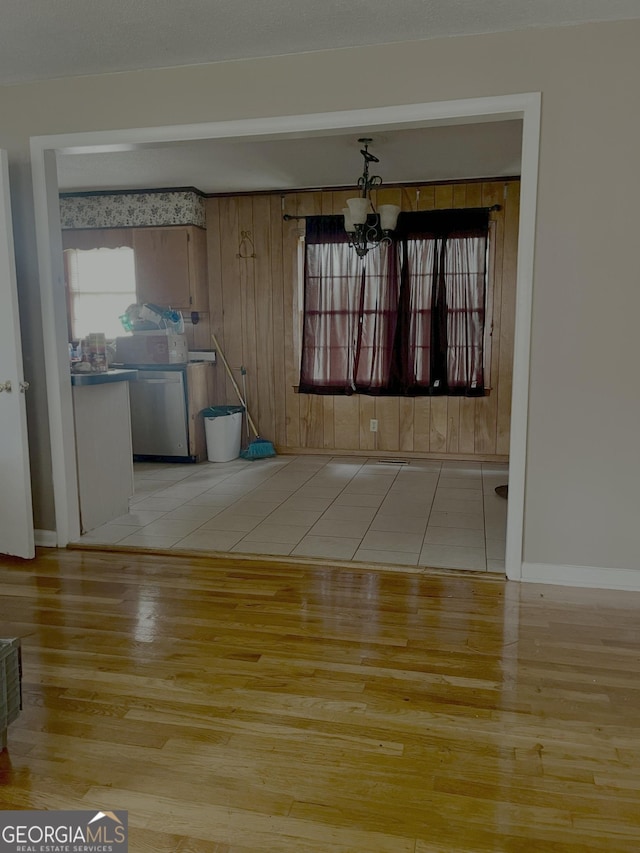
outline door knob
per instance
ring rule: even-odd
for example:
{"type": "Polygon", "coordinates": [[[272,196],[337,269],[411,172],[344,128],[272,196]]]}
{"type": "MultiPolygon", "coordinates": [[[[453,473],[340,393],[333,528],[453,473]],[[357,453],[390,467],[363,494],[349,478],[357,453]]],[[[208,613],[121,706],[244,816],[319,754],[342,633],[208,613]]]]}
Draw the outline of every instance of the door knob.
{"type": "Polygon", "coordinates": [[[21,381],[19,384],[19,389],[21,393],[25,393],[29,388],[30,387],[30,383],[29,382],[25,380],[26,381],[21,381]]]}
{"type": "Polygon", "coordinates": [[[12,389],[12,384],[10,380],[6,380],[5,382],[1,383],[0,384],[0,392],[5,391],[10,392],[12,389]]]}

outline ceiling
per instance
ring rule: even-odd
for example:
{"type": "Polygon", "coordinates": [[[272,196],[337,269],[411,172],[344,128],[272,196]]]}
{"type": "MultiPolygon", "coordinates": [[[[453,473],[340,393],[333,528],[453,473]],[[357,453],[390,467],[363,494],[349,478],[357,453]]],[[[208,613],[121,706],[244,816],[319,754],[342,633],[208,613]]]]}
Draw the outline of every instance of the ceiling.
{"type": "Polygon", "coordinates": [[[233,0],[93,0],[2,0],[0,35],[0,85],[61,77],[196,64],[243,58],[281,55],[338,48],[598,21],[640,18],[639,0],[422,0],[233,0]]]}
{"type": "MultiPolygon", "coordinates": [[[[399,0],[268,0],[183,0],[178,6],[171,0],[2,0],[2,26],[0,30],[0,85],[39,79],[182,65],[420,39],[609,20],[640,18],[639,0],[399,0]]],[[[388,183],[495,177],[520,174],[521,125],[517,121],[378,132],[366,127],[360,132],[302,139],[248,140],[202,140],[115,153],[59,155],[59,184],[62,191],[79,191],[194,186],[207,193],[354,185],[363,167],[356,136],[373,136],[372,150],[381,160],[375,171],[388,183]]]]}
{"type": "MultiPolygon", "coordinates": [[[[57,155],[59,189],[66,191],[141,189],[191,186],[208,193],[284,190],[321,187],[353,186],[362,172],[363,165],[357,133],[257,141],[247,140],[201,140],[113,153],[57,155]]],[[[372,132],[370,150],[381,161],[371,166],[371,173],[380,175],[386,184],[520,175],[522,122],[512,120],[464,125],[372,132]]]]}

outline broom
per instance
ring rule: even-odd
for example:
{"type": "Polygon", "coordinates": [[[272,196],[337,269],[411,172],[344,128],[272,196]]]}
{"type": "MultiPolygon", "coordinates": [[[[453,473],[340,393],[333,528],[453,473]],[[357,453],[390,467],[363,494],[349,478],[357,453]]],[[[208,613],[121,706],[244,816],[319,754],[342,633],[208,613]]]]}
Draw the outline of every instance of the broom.
{"type": "Polygon", "coordinates": [[[247,420],[256,438],[251,441],[246,449],[240,453],[241,457],[249,460],[272,457],[276,455],[276,451],[272,443],[267,440],[260,437],[254,422],[248,410],[245,400],[242,395],[228,363],[214,333],[211,336],[214,344],[224,364],[226,371],[239,399],[245,410],[247,420]]]}

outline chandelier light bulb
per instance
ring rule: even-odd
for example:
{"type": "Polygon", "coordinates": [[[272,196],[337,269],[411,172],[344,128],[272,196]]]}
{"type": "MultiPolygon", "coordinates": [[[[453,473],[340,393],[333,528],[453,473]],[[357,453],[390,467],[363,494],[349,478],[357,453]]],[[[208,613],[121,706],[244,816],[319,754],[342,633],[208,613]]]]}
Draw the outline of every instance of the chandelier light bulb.
{"type": "Polygon", "coordinates": [[[364,224],[371,209],[371,204],[369,198],[354,198],[346,200],[350,212],[352,221],[354,225],[360,225],[364,224]]]}
{"type": "Polygon", "coordinates": [[[380,216],[380,226],[383,231],[393,231],[396,227],[399,214],[401,209],[398,205],[390,204],[383,204],[378,207],[378,211],[380,216]]]}
{"type": "Polygon", "coordinates": [[[356,229],[349,208],[343,208],[342,212],[344,217],[344,223],[345,231],[349,233],[355,233],[356,229]]]}

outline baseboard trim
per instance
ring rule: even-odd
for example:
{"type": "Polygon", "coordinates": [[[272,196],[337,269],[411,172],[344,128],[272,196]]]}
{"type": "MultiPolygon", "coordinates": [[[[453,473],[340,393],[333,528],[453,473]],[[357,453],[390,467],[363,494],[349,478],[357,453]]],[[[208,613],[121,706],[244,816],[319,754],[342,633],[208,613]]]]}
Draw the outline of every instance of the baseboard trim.
{"type": "Polygon", "coordinates": [[[276,445],[275,449],[279,455],[285,456],[292,455],[297,455],[301,456],[308,455],[343,457],[374,458],[397,458],[401,460],[419,461],[430,460],[445,462],[447,461],[490,462],[509,463],[509,455],[497,454],[447,453],[436,453],[412,451],[373,449],[343,449],[327,448],[291,447],[276,445]]]}
{"type": "Polygon", "coordinates": [[[636,591],[640,591],[640,570],[583,566],[559,565],[532,563],[524,562],[522,566],[522,574],[521,578],[522,582],[541,583],[590,588],[636,591]]]}
{"type": "Polygon", "coordinates": [[[57,538],[56,531],[50,530],[44,530],[34,529],[34,541],[36,546],[43,547],[57,547],[57,538]]]}

